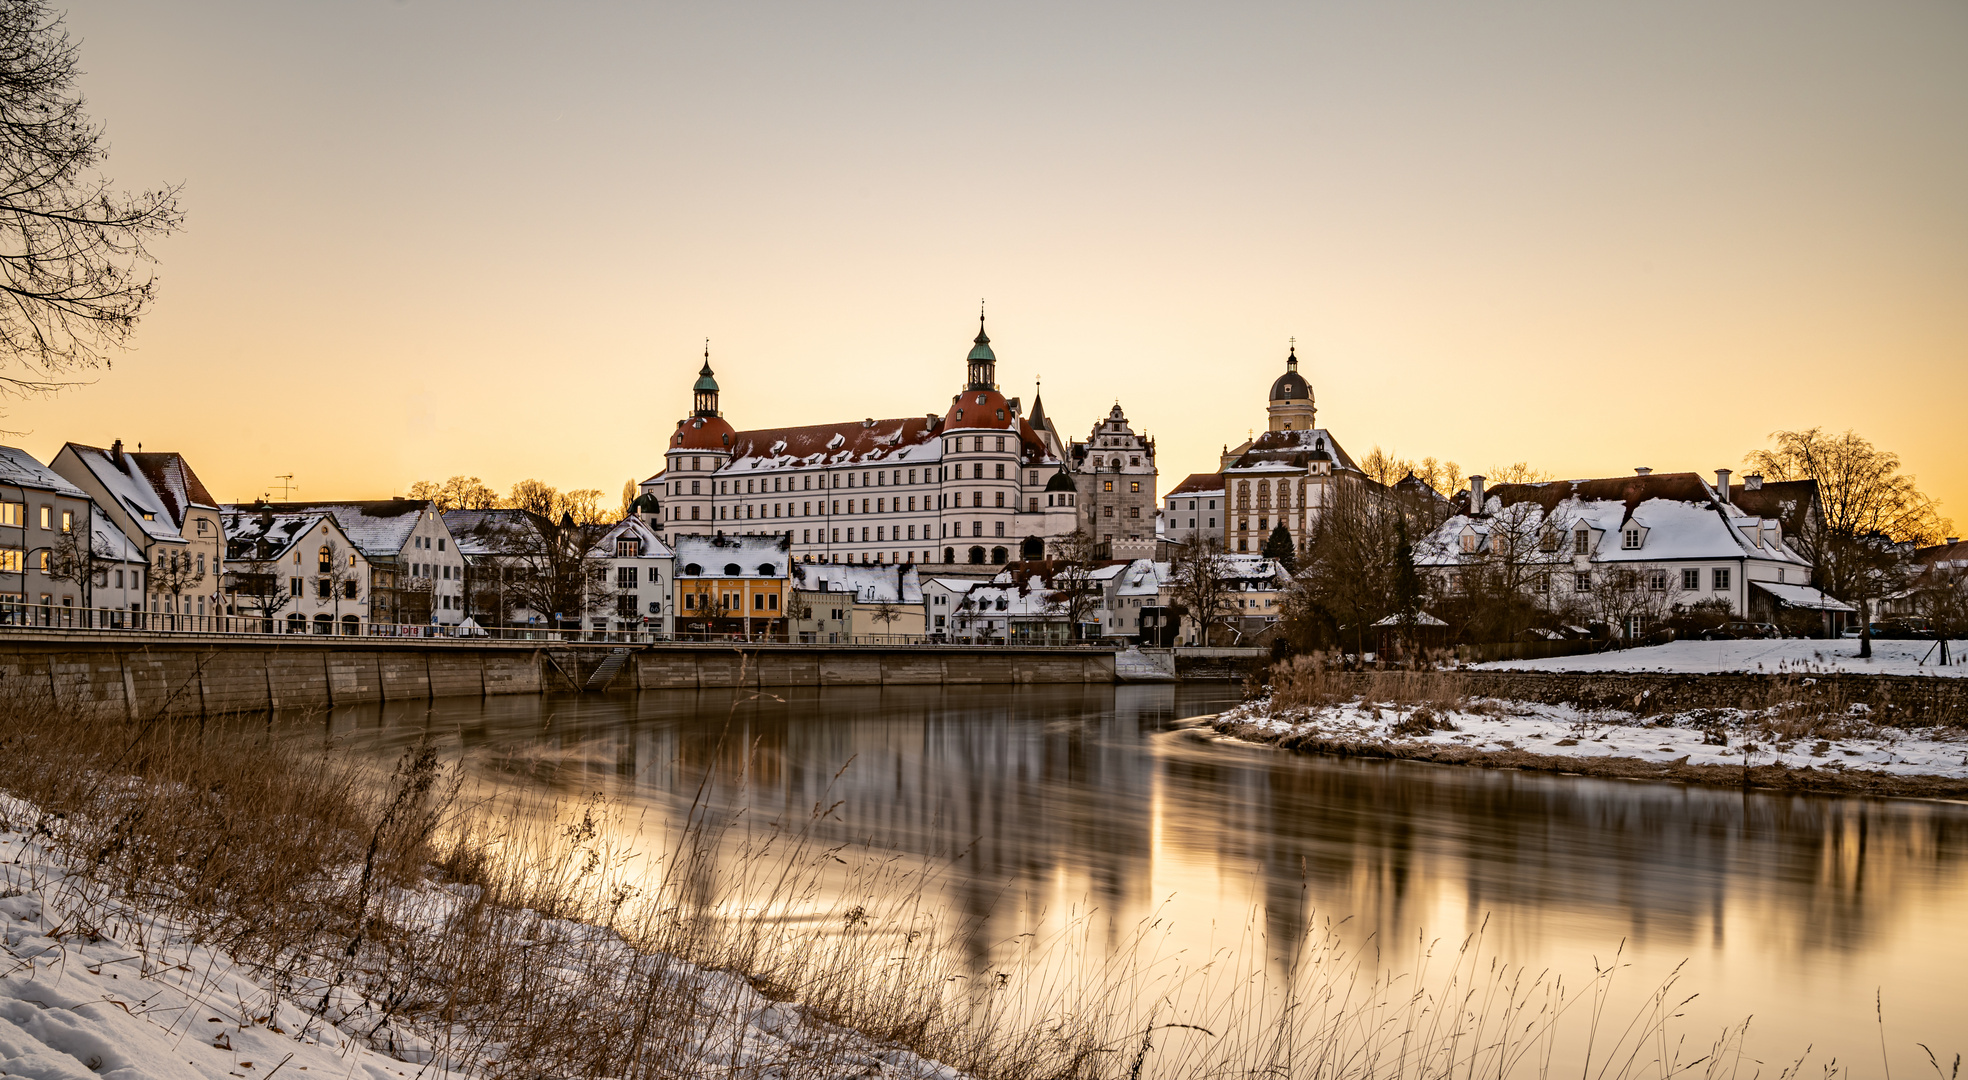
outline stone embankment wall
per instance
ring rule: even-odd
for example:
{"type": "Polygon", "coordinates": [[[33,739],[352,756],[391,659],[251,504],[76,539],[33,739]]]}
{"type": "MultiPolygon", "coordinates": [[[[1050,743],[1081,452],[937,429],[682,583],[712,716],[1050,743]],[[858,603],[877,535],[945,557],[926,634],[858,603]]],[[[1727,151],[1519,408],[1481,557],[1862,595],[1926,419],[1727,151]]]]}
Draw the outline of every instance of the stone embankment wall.
{"type": "MultiPolygon", "coordinates": [[[[57,705],[114,715],[200,715],[274,708],[309,708],[442,697],[529,694],[580,689],[610,653],[610,648],[355,642],[330,638],[277,644],[230,640],[190,641],[76,640],[0,641],[0,693],[18,699],[51,697],[57,705]]],[[[697,688],[1018,683],[1112,683],[1116,676],[1112,652],[990,649],[832,649],[796,646],[663,646],[633,650],[607,689],[693,689],[697,688]]]]}
{"type": "MultiPolygon", "coordinates": [[[[1451,680],[1469,696],[1627,710],[1643,715],[1711,708],[1759,709],[1790,703],[1817,712],[1843,711],[1861,704],[1874,722],[1901,725],[1946,725],[1968,727],[1968,678],[1850,674],[1673,674],[1663,673],[1463,671],[1409,675],[1421,679],[1451,680]]],[[[1365,692],[1376,678],[1386,679],[1396,674],[1359,673],[1351,676],[1365,692]]]]}

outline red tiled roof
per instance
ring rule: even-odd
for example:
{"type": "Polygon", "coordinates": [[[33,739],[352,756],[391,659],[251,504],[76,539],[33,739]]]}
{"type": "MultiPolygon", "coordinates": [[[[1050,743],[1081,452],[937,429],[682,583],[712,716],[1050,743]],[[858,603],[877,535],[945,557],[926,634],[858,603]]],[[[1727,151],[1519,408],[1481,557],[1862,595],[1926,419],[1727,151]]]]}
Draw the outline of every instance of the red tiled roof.
{"type": "Polygon", "coordinates": [[[733,460],[748,457],[774,458],[784,456],[798,459],[818,456],[831,457],[845,453],[855,460],[884,456],[902,448],[926,443],[933,435],[935,428],[930,417],[919,416],[908,418],[812,425],[736,432],[732,441],[733,460]]]}
{"type": "Polygon", "coordinates": [[[1173,496],[1196,492],[1215,492],[1224,490],[1224,484],[1219,473],[1196,473],[1188,476],[1166,494],[1166,496],[1173,496]]]}

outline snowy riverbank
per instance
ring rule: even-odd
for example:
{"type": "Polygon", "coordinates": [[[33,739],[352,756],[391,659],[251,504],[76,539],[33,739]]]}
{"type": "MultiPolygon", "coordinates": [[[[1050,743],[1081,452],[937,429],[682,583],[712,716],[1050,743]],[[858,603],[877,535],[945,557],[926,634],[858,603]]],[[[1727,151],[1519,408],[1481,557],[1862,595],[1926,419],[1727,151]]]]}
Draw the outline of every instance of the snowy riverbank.
{"type": "MultiPolygon", "coordinates": [[[[503,1047],[463,1024],[436,1031],[417,1027],[347,985],[312,976],[306,957],[292,957],[276,968],[251,965],[203,942],[196,929],[108,895],[77,868],[36,824],[62,828],[20,801],[0,795],[0,1060],[0,1075],[65,1080],[198,1080],[307,1074],[382,1079],[413,1076],[436,1080],[495,1072],[503,1047]]],[[[760,995],[742,977],[666,959],[659,967],[665,980],[684,983],[699,1007],[651,1037],[688,1062],[690,1076],[751,1075],[775,1062],[800,1062],[808,1067],[781,1073],[811,1077],[897,1077],[960,1080],[956,1071],[810,1018],[760,995]]],[[[540,969],[549,978],[575,983],[583,976],[569,965],[630,948],[611,932],[567,920],[541,919],[535,923],[540,969]]],[[[464,904],[467,887],[431,887],[419,894],[393,897],[395,911],[421,910],[423,930],[435,937],[464,904]]]]}
{"type": "Polygon", "coordinates": [[[1424,704],[1379,705],[1355,701],[1336,705],[1274,708],[1269,699],[1253,702],[1202,720],[1220,735],[1313,752],[1727,785],[1889,795],[1968,797],[1968,731],[1950,728],[1908,729],[1874,726],[1858,711],[1833,723],[1799,724],[1752,709],[1707,709],[1644,717],[1617,710],[1587,710],[1568,705],[1477,699],[1450,708],[1424,704]]]}

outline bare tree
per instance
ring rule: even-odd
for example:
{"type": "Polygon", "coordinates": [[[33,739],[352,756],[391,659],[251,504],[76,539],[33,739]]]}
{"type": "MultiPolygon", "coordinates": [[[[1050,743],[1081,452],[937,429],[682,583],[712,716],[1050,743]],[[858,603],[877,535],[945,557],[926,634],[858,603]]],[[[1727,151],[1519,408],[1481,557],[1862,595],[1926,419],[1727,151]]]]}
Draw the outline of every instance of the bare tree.
{"type": "Polygon", "coordinates": [[[1099,604],[1101,589],[1093,574],[1099,564],[1099,545],[1084,527],[1078,527],[1072,533],[1053,541],[1046,579],[1047,591],[1044,596],[1048,609],[1064,615],[1068,625],[1068,633],[1075,640],[1080,639],[1082,626],[1093,615],[1099,604]]]}
{"type": "Polygon", "coordinates": [[[431,501],[440,512],[462,509],[469,510],[493,509],[499,506],[500,499],[496,492],[487,486],[477,477],[455,475],[440,483],[424,480],[411,485],[407,496],[412,499],[431,501]]]}
{"type": "Polygon", "coordinates": [[[188,550],[168,550],[160,548],[149,572],[152,593],[173,598],[173,610],[182,615],[184,608],[183,597],[194,592],[206,576],[203,568],[196,565],[188,550]]]}
{"type": "Polygon", "coordinates": [[[153,297],[154,279],[146,270],[152,259],[146,245],[181,226],[177,186],[130,194],[114,190],[101,172],[109,154],[103,128],[88,116],[75,82],[79,72],[77,53],[57,12],[39,0],[21,0],[0,7],[0,287],[8,301],[0,311],[0,349],[22,372],[0,375],[0,387],[20,394],[59,390],[63,373],[108,364],[107,350],[123,347],[153,297]]]}
{"type": "Polygon", "coordinates": [[[1209,644],[1210,629],[1219,625],[1232,627],[1236,617],[1227,558],[1219,551],[1214,537],[1196,539],[1183,548],[1171,566],[1171,601],[1179,616],[1189,619],[1197,627],[1199,642],[1209,644]]]}
{"type": "Polygon", "coordinates": [[[584,619],[588,608],[602,606],[614,596],[606,577],[607,559],[593,554],[611,524],[602,520],[597,505],[600,492],[592,488],[563,493],[534,479],[515,484],[508,505],[522,513],[528,526],[501,530],[494,538],[495,547],[514,571],[506,587],[508,604],[551,616],[565,617],[569,611],[584,619]]]}
{"type": "Polygon", "coordinates": [[[243,541],[228,552],[230,585],[229,590],[235,599],[235,605],[246,610],[253,616],[269,623],[294,600],[292,589],[286,581],[280,552],[275,545],[263,539],[243,541]]]}
{"type": "Polygon", "coordinates": [[[105,572],[102,564],[115,560],[115,552],[104,539],[86,533],[80,521],[63,532],[52,546],[47,574],[52,579],[76,584],[82,593],[83,607],[93,607],[92,590],[97,574],[105,572]]]}
{"type": "Polygon", "coordinates": [[[1956,659],[1950,654],[1952,641],[1968,635],[1968,564],[1961,561],[1938,561],[1923,569],[1912,585],[1913,612],[1925,621],[1938,640],[1939,663],[1946,667],[1956,659]]]}
{"type": "Polygon", "coordinates": [[[360,573],[355,552],[328,538],[317,552],[317,586],[318,596],[325,589],[324,597],[332,601],[336,633],[341,629],[342,601],[358,599],[360,573]]]}
{"type": "Polygon", "coordinates": [[[1615,564],[1604,567],[1594,575],[1590,595],[1592,612],[1624,642],[1642,636],[1653,626],[1665,618],[1670,610],[1668,569],[1615,564]]]}
{"type": "Polygon", "coordinates": [[[1815,584],[1835,597],[1859,603],[1861,628],[1861,656],[1871,656],[1870,617],[1873,603],[1894,586],[1906,548],[1935,541],[1950,527],[1931,499],[1917,489],[1915,478],[1902,472],[1900,458],[1850,431],[1838,436],[1816,429],[1773,432],[1774,448],[1752,452],[1745,460],[1769,481],[1815,480],[1819,512],[1809,517],[1802,534],[1792,539],[1814,566],[1815,584]]]}

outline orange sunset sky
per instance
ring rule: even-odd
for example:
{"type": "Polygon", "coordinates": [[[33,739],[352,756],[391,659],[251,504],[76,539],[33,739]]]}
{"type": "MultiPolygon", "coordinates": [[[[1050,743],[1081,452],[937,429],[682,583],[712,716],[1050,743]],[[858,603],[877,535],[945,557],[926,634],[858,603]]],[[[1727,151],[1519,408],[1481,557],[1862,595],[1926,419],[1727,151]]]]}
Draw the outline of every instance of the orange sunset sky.
{"type": "Polygon", "coordinates": [[[61,397],[9,404],[5,427],[44,461],[66,440],[182,450],[221,500],[249,500],[292,472],[305,498],[384,497],[454,473],[617,491],[657,470],[708,336],[729,419],[742,428],[942,412],[958,385],[982,296],[1006,392],[1028,395],[1036,375],[1062,433],[1080,438],[1116,399],[1159,444],[1164,489],[1263,422],[1264,393],[1295,336],[1326,425],[1357,457],[1373,447],[1456,460],[1466,473],[1517,460],[1565,477],[1734,466],[1778,427],[1854,428],[1898,453],[1958,524],[1968,519],[1968,6],[1955,1],[1852,3],[897,4],[87,3],[68,9],[92,113],[110,132],[113,177],[126,187],[183,181],[187,229],[159,245],[161,293],[126,355],[61,397]]]}

